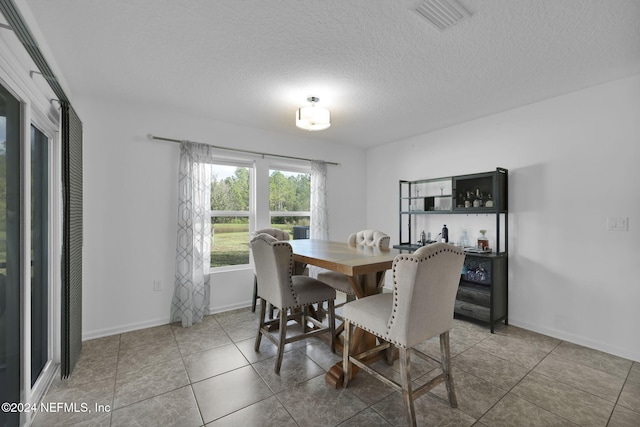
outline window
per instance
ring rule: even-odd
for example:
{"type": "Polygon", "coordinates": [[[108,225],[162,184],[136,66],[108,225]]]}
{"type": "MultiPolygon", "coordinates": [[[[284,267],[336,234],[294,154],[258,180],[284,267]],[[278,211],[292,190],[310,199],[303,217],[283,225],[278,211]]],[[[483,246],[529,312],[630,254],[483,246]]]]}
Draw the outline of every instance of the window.
{"type": "Polygon", "coordinates": [[[243,165],[221,164],[212,164],[211,201],[211,225],[212,233],[211,256],[211,267],[218,267],[249,264],[249,227],[251,216],[250,202],[251,198],[253,167],[243,165]]]}
{"type": "Polygon", "coordinates": [[[271,226],[275,228],[279,228],[288,232],[291,236],[296,237],[295,228],[303,227],[307,228],[310,224],[310,205],[311,177],[309,172],[286,170],[282,168],[278,169],[270,169],[269,174],[269,214],[271,226]]]}
{"type": "Polygon", "coordinates": [[[250,265],[249,241],[251,237],[250,233],[255,230],[256,224],[260,224],[260,229],[268,226],[286,231],[293,237],[308,238],[308,228],[310,224],[311,176],[308,169],[300,166],[274,165],[262,159],[250,164],[241,160],[221,160],[211,165],[211,221],[212,235],[210,268],[250,265]]]}

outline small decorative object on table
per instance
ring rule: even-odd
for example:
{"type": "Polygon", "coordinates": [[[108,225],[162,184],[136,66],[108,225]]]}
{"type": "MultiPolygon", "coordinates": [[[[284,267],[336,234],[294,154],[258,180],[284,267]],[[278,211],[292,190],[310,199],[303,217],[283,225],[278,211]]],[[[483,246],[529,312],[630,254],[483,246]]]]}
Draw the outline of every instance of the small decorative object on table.
{"type": "Polygon", "coordinates": [[[489,249],[489,242],[487,237],[486,236],[486,230],[480,230],[481,235],[478,239],[478,249],[482,250],[483,251],[488,251],[489,249]]]}

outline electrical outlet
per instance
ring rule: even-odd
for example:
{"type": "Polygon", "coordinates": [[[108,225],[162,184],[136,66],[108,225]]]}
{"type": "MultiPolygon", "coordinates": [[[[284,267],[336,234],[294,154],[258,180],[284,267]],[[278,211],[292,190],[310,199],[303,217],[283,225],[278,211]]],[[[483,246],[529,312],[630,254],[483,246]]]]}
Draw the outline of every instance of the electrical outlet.
{"type": "Polygon", "coordinates": [[[161,291],[162,289],[162,282],[159,280],[154,280],[153,283],[153,291],[161,291]]]}

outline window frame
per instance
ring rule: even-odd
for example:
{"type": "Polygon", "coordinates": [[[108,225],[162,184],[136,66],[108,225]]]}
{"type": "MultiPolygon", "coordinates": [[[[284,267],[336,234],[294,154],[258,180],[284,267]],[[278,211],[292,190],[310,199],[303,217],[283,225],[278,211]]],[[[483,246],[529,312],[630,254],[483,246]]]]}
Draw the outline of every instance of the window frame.
{"type": "MultiPolygon", "coordinates": [[[[238,168],[241,167],[249,169],[249,206],[248,211],[228,210],[215,210],[211,209],[208,211],[210,220],[216,217],[248,217],[248,231],[250,236],[253,228],[252,224],[255,224],[255,216],[256,212],[255,205],[255,199],[254,195],[256,186],[256,167],[255,162],[244,159],[233,159],[220,157],[209,163],[212,167],[215,165],[228,166],[238,168]]],[[[251,255],[249,250],[249,262],[245,264],[234,264],[214,267],[210,265],[210,273],[241,270],[251,267],[251,255]]],[[[211,249],[213,251],[214,239],[212,236],[211,249]]],[[[213,232],[213,224],[212,226],[212,234],[213,232]]]]}
{"type": "MultiPolygon", "coordinates": [[[[311,166],[304,167],[298,164],[274,163],[270,163],[268,170],[268,179],[270,179],[271,171],[278,171],[296,173],[311,175],[311,166]]],[[[309,206],[309,211],[271,211],[270,206],[268,212],[268,218],[270,225],[273,217],[308,217],[311,221],[311,197],[310,195],[309,206]]],[[[310,189],[311,191],[311,184],[310,189]]]]}

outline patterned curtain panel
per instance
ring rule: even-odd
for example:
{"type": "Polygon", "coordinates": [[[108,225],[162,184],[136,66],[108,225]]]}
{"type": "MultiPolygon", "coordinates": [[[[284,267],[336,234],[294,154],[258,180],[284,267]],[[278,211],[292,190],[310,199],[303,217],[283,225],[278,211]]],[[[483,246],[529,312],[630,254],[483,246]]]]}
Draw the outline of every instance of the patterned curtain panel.
{"type": "Polygon", "coordinates": [[[326,190],[327,164],[323,161],[311,161],[311,205],[310,238],[315,239],[328,240],[328,213],[326,201],[327,197],[326,190]]]}
{"type": "Polygon", "coordinates": [[[179,176],[178,223],[176,254],[176,272],[174,293],[171,310],[171,322],[181,321],[183,327],[189,327],[202,321],[204,315],[209,314],[210,294],[209,274],[210,270],[210,255],[212,239],[210,210],[211,206],[211,170],[208,164],[212,161],[211,147],[203,144],[182,142],[181,149],[179,176]]]}
{"type": "MultiPolygon", "coordinates": [[[[328,217],[326,201],[326,187],[327,165],[325,161],[311,161],[311,194],[310,207],[311,211],[310,228],[310,238],[315,239],[328,240],[328,217]]],[[[319,272],[324,271],[324,269],[313,266],[309,266],[309,275],[315,278],[319,272]]]]}

